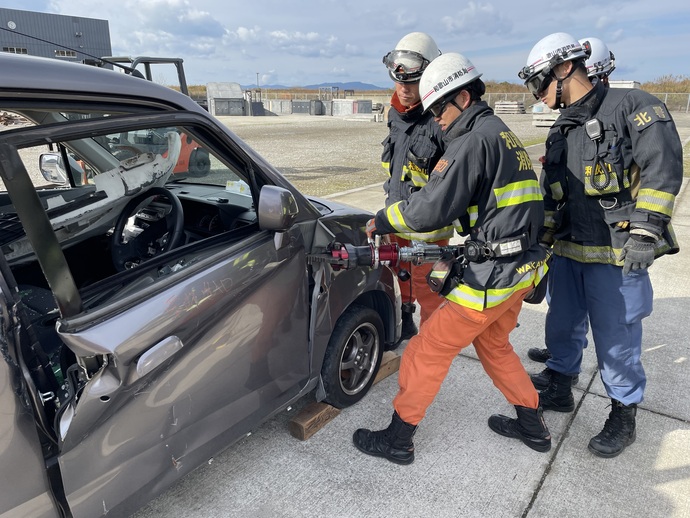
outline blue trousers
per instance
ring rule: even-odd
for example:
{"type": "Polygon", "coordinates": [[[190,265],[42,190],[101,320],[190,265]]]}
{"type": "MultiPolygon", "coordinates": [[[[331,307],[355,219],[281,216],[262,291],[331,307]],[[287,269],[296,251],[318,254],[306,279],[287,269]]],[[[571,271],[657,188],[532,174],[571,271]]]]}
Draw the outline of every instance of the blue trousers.
{"type": "Polygon", "coordinates": [[[652,313],[653,291],[647,270],[632,271],[624,277],[621,267],[594,263],[582,263],[554,255],[549,270],[549,292],[550,298],[546,321],[545,334],[546,344],[553,357],[545,363],[549,368],[566,375],[575,375],[579,373],[583,351],[587,344],[587,318],[590,324],[597,357],[599,372],[608,395],[626,405],[641,403],[646,383],[646,376],[641,362],[642,334],[642,319],[652,313]]]}

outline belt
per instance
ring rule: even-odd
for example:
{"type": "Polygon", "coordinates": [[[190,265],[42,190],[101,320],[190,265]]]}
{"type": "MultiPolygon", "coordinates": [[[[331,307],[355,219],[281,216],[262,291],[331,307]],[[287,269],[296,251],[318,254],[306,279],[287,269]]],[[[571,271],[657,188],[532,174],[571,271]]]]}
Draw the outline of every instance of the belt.
{"type": "Polygon", "coordinates": [[[463,254],[466,259],[471,262],[482,262],[488,259],[493,259],[514,256],[524,252],[530,248],[528,233],[524,233],[519,236],[486,242],[481,242],[467,239],[464,243],[464,249],[463,254]]]}

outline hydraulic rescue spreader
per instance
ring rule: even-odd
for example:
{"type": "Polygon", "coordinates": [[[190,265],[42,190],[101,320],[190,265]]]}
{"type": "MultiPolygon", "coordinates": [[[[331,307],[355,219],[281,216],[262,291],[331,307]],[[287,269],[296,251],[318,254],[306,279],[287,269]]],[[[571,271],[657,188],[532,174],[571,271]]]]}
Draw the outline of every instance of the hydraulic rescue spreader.
{"type": "Polygon", "coordinates": [[[422,242],[413,241],[411,246],[402,247],[395,243],[381,243],[380,236],[377,236],[367,244],[358,246],[334,242],[330,244],[322,254],[311,254],[309,258],[311,262],[328,262],[334,270],[345,269],[350,269],[360,266],[366,266],[376,268],[380,265],[398,266],[402,263],[410,263],[417,265],[424,263],[433,263],[442,258],[462,259],[465,249],[465,244],[441,246],[422,242]]]}

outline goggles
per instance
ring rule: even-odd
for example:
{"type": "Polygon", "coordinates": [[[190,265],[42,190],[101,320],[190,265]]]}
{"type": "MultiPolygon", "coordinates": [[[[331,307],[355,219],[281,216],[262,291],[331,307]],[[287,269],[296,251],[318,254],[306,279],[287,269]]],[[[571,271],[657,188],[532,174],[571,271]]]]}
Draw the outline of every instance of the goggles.
{"type": "Polygon", "coordinates": [[[448,104],[452,104],[461,112],[463,111],[457,104],[454,99],[458,92],[454,92],[451,97],[449,97],[429,107],[429,112],[436,118],[441,117],[445,110],[448,104]]]}
{"type": "Polygon", "coordinates": [[[391,77],[395,82],[415,82],[419,81],[424,70],[430,62],[420,54],[416,52],[404,50],[393,50],[384,56],[382,61],[388,69],[391,77]]]}
{"type": "Polygon", "coordinates": [[[525,85],[536,99],[539,99],[539,94],[547,89],[554,77],[552,71],[552,67],[548,64],[545,68],[536,73],[532,73],[531,67],[525,67],[519,72],[518,76],[525,81],[525,85]]]}

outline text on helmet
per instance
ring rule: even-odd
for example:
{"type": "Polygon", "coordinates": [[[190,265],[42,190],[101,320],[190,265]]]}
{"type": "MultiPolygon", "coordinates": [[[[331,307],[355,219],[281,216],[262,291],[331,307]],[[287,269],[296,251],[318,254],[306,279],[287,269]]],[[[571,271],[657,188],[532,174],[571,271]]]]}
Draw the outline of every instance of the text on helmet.
{"type": "Polygon", "coordinates": [[[547,60],[555,56],[565,55],[569,51],[573,49],[578,49],[582,47],[578,44],[572,43],[574,44],[568,44],[553,51],[546,53],[547,60]]]}
{"type": "Polygon", "coordinates": [[[460,69],[453,73],[443,80],[440,81],[433,87],[435,92],[437,92],[455,80],[458,79],[472,71],[475,67],[473,66],[468,68],[464,67],[460,69]]]}

